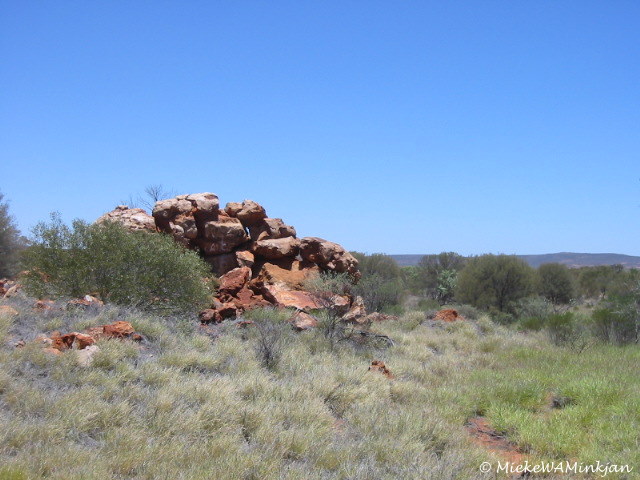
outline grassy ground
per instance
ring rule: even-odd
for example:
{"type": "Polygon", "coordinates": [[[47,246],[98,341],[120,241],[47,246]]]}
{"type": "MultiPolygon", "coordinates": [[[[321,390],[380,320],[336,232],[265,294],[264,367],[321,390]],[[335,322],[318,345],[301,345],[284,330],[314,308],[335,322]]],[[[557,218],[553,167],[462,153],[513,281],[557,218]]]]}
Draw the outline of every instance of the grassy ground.
{"type": "Polygon", "coordinates": [[[44,478],[75,479],[137,478],[144,479],[426,479],[495,479],[495,473],[480,474],[479,464],[497,457],[471,442],[464,425],[469,417],[481,414],[529,452],[531,458],[622,463],[640,470],[640,378],[637,374],[639,348],[595,346],[581,353],[550,346],[542,334],[524,335],[495,326],[487,319],[446,325],[423,322],[423,313],[405,314],[400,321],[377,324],[375,330],[394,339],[392,348],[358,339],[339,341],[328,339],[322,329],[295,334],[284,324],[285,316],[274,311],[252,313],[256,326],[244,328],[229,324],[213,335],[204,333],[192,319],[164,320],[109,307],[85,312],[34,312],[26,300],[11,303],[21,313],[17,318],[0,317],[0,479],[44,478]],[[33,344],[16,350],[11,343],[23,337],[27,341],[52,330],[70,331],[126,319],[148,339],[142,346],[125,341],[101,341],[93,367],[79,367],[73,352],[54,358],[33,344]],[[384,360],[396,378],[392,380],[367,369],[373,359],[384,360]],[[549,408],[551,397],[564,404],[563,408],[549,408]]]}

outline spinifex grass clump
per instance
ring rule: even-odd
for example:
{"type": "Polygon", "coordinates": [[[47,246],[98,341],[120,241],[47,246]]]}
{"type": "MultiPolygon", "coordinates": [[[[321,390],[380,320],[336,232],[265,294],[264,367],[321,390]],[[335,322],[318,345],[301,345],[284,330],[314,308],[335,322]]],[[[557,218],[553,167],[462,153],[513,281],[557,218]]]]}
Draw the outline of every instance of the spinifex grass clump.
{"type": "Polygon", "coordinates": [[[205,278],[209,273],[208,267],[195,252],[189,251],[178,245],[170,236],[144,232],[131,232],[116,223],[89,224],[76,219],[70,228],[62,222],[59,216],[54,214],[49,223],[40,223],[34,230],[34,243],[24,254],[26,268],[29,272],[24,279],[28,292],[40,297],[82,296],[90,293],[99,295],[105,301],[168,314],[195,311],[207,304],[211,294],[205,278]]]}

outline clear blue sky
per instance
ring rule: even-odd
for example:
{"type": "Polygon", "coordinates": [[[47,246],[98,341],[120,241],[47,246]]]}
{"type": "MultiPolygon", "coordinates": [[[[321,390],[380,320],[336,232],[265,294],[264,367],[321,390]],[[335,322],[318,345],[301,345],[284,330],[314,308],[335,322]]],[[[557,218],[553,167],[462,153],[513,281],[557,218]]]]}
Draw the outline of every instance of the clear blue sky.
{"type": "Polygon", "coordinates": [[[282,217],[303,235],[321,236],[362,252],[427,253],[451,250],[464,254],[494,253],[613,252],[640,255],[640,1],[433,1],[411,2],[347,1],[332,2],[176,1],[42,2],[0,1],[0,189],[11,202],[11,210],[24,231],[57,210],[68,220],[77,217],[92,220],[150,184],[162,184],[181,193],[213,191],[225,202],[251,198],[263,204],[270,216],[282,217]]]}

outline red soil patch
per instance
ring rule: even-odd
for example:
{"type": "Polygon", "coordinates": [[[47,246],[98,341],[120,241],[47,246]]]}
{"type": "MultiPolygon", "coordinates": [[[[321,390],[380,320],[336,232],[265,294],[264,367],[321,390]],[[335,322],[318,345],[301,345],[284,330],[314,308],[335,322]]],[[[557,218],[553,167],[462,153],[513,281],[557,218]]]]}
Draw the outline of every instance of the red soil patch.
{"type": "Polygon", "coordinates": [[[506,437],[495,430],[484,417],[476,417],[469,419],[466,427],[474,442],[478,445],[494,453],[514,465],[518,465],[523,464],[527,457],[516,444],[509,441],[506,437]]]}

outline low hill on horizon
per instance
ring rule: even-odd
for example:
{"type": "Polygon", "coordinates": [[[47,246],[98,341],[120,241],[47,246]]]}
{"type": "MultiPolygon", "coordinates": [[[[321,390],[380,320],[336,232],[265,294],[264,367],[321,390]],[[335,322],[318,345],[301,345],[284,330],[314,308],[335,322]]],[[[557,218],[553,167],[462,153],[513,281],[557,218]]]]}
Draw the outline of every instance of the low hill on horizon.
{"type": "MultiPolygon", "coordinates": [[[[558,263],[566,265],[571,268],[578,268],[588,266],[596,266],[621,264],[626,268],[640,268],[640,256],[635,256],[611,253],[584,253],[561,252],[557,253],[530,255],[516,255],[535,268],[546,263],[558,263]]],[[[391,257],[401,266],[413,266],[417,265],[424,254],[403,254],[393,255],[392,253],[391,257]]]]}

